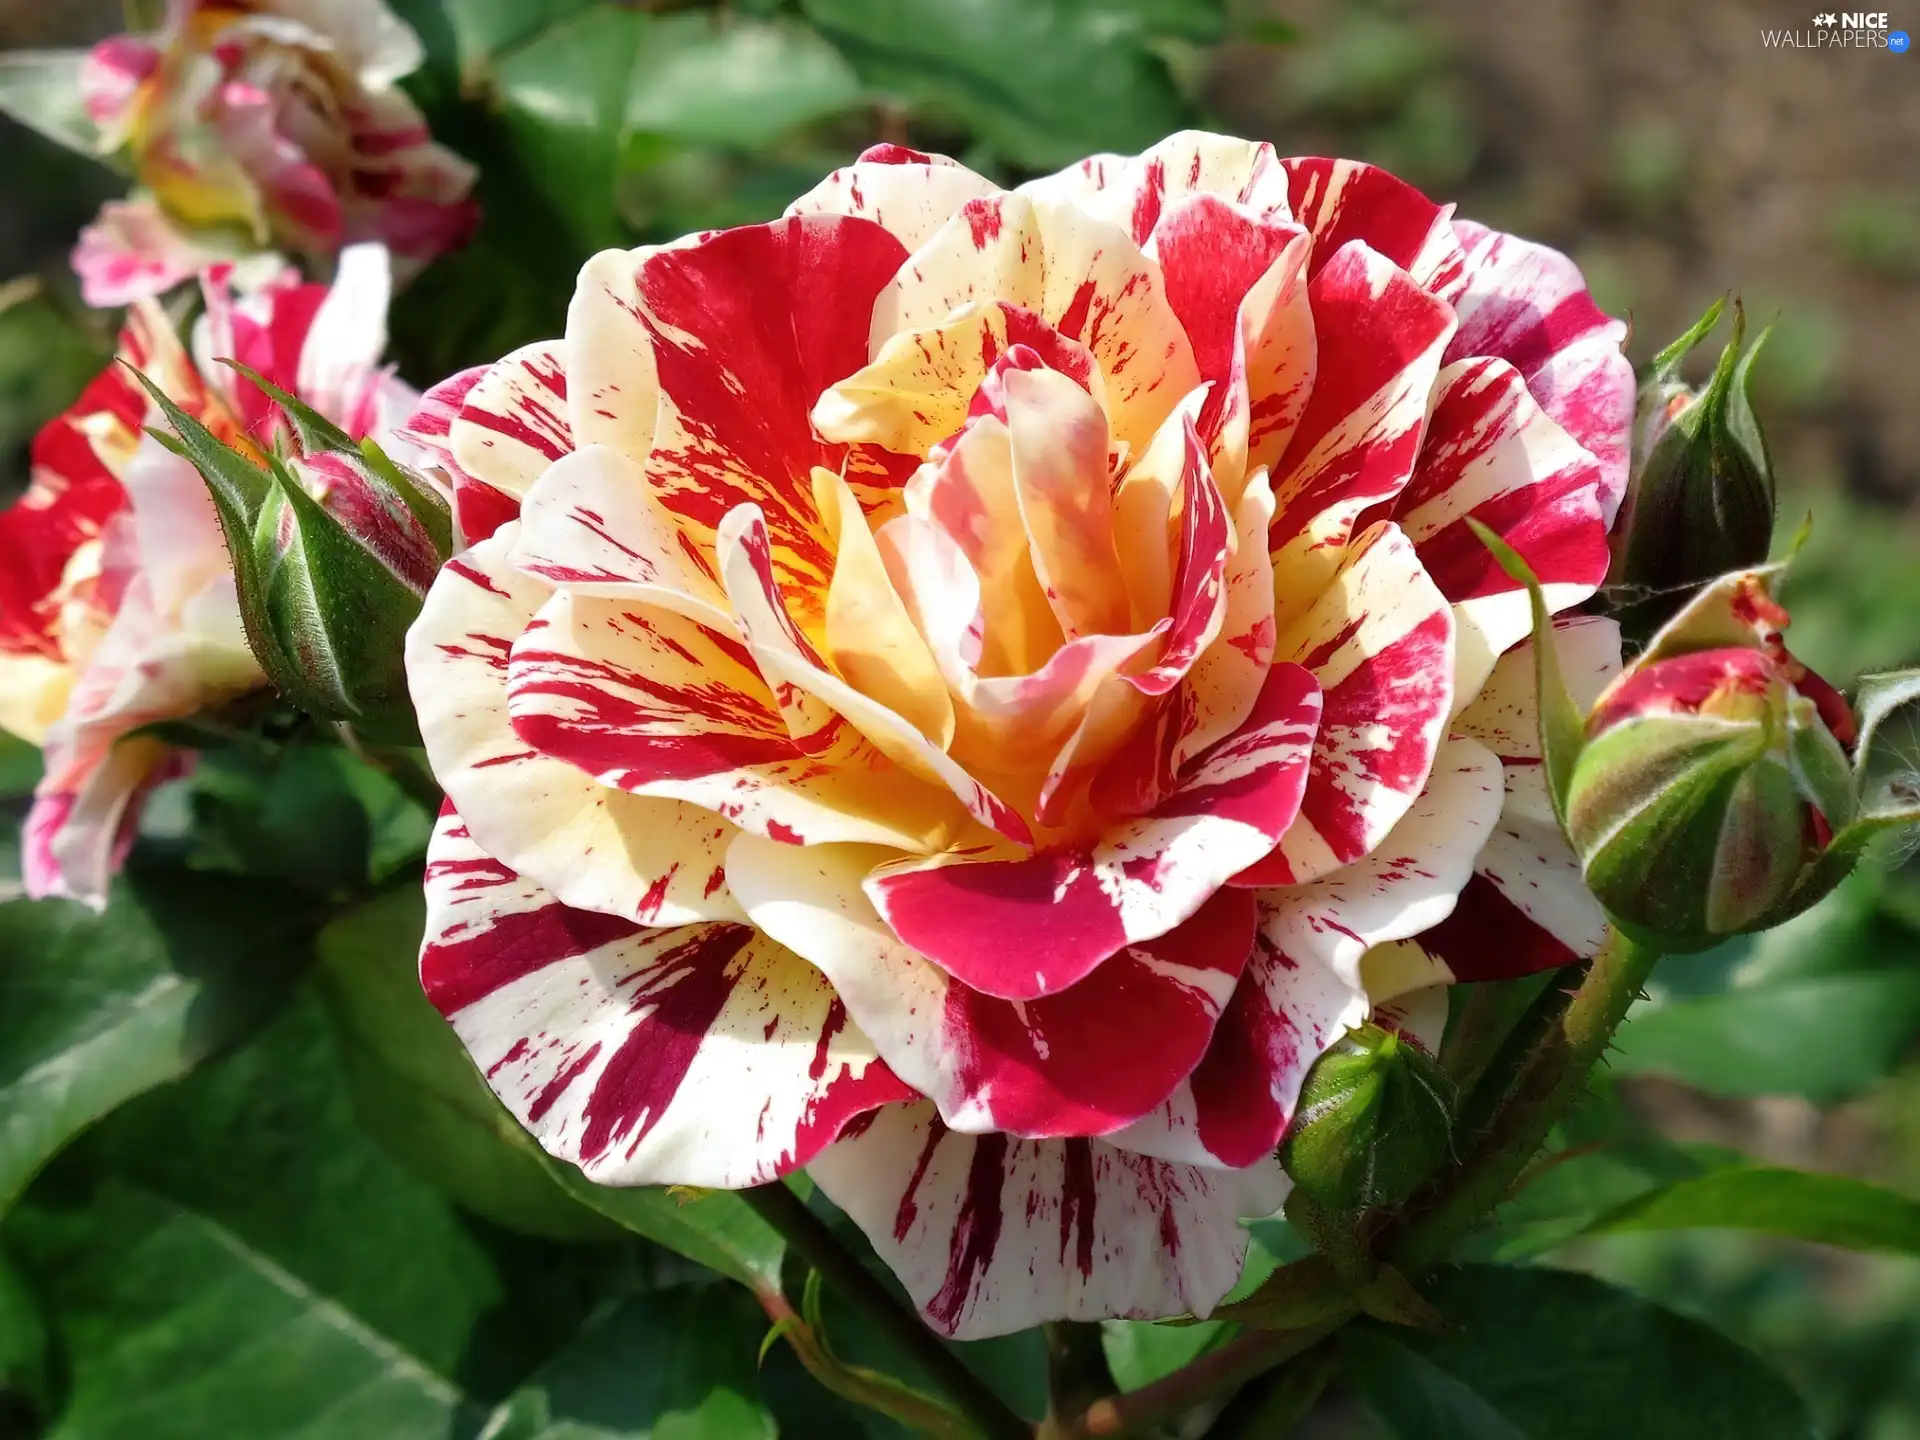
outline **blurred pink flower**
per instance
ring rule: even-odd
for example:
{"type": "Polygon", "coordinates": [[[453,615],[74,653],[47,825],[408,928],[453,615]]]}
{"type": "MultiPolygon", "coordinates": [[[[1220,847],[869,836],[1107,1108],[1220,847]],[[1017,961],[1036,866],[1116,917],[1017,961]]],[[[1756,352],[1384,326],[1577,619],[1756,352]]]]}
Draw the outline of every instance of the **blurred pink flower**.
{"type": "Polygon", "coordinates": [[[140,729],[219,705],[265,683],[243,632],[228,553],[209,497],[196,470],[143,431],[160,415],[127,366],[140,370],[177,404],[229,443],[284,449],[287,421],[261,391],[214,358],[236,357],[354,433],[390,438],[389,428],[415,401],[414,393],[380,366],[389,284],[385,252],[366,245],[345,251],[334,287],[299,283],[287,270],[251,293],[235,295],[223,266],[204,279],[206,310],[186,347],[151,298],[133,304],[115,361],[35,439],[30,490],[0,516],[0,726],[45,747],[45,770],[26,828],[24,880],[31,895],[63,895],[101,906],[147,791],[186,770],[188,756],[140,729]]]}
{"type": "Polygon", "coordinates": [[[116,36],[92,48],[79,70],[82,99],[103,150],[125,152],[141,189],[126,201],[110,202],[83,234],[72,259],[88,303],[105,307],[160,293],[213,262],[270,249],[326,262],[346,244],[374,239],[388,246],[401,279],[467,238],[477,220],[471,165],[431,140],[424,118],[395,82],[421,63],[419,39],[378,0],[174,0],[158,34],[116,36]]]}

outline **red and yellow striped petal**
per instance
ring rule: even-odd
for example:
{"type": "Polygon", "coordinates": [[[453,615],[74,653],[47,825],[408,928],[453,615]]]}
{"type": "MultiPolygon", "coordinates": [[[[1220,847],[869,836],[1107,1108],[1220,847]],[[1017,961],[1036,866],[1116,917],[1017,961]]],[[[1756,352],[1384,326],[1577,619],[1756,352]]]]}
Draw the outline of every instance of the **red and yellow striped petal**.
{"type": "Polygon", "coordinates": [[[1424,786],[1452,707],[1454,626],[1451,608],[1421,567],[1411,542],[1391,522],[1379,522],[1356,540],[1335,579],[1307,611],[1285,628],[1276,641],[1276,659],[1299,663],[1316,676],[1325,702],[1300,816],[1274,851],[1240,878],[1240,884],[1302,885],[1370,852],[1399,821],[1424,786]]]}
{"type": "Polygon", "coordinates": [[[864,885],[880,914],[905,943],[975,990],[1009,999],[1030,1000],[1057,993],[1082,980],[1121,949],[1164,935],[1196,912],[1226,880],[1269,850],[1297,813],[1321,703],[1317,687],[1299,666],[1274,666],[1259,701],[1242,729],[1214,746],[1153,813],[1111,827],[1091,843],[1016,857],[961,850],[884,865],[864,885]]]}
{"type": "Polygon", "coordinates": [[[602,785],[574,764],[545,755],[515,734],[510,722],[508,683],[511,650],[551,592],[506,562],[514,536],[510,528],[453,560],[438,576],[408,637],[407,664],[413,697],[432,770],[480,844],[492,855],[574,908],[601,912],[646,924],[678,924],[739,916],[725,888],[722,860],[734,827],[716,813],[670,798],[642,797],[602,785]]]}

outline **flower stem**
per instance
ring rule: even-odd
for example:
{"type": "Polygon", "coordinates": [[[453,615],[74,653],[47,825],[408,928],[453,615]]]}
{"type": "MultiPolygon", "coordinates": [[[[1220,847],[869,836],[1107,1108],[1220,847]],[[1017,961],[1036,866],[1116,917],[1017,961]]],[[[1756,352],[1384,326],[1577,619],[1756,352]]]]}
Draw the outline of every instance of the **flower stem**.
{"type": "Polygon", "coordinates": [[[1075,1417],[1092,1404],[1118,1389],[1105,1356],[1099,1325],[1060,1321],[1043,1324],[1048,1370],[1048,1425],[1041,1433],[1050,1435],[1060,1423],[1075,1417]]]}
{"type": "Polygon", "coordinates": [[[1660,955],[1616,932],[1611,935],[1556,1022],[1547,1025],[1539,1042],[1530,1050],[1477,1148],[1434,1203],[1408,1222],[1390,1251],[1391,1263],[1412,1274],[1440,1260],[1504,1200],[1557,1121],[1573,1103],[1660,955]]]}
{"type": "Polygon", "coordinates": [[[821,1274],[823,1281],[896,1340],[982,1434],[994,1440],[1030,1440],[1033,1428],[1009,1407],[867,1269],[787,1185],[777,1182],[739,1192],[749,1205],[785,1239],[794,1252],[821,1274]]]}
{"type": "Polygon", "coordinates": [[[1164,1378],[1133,1391],[1109,1396],[1090,1405],[1076,1420],[1047,1432],[1061,1440],[1090,1440],[1127,1434],[1156,1420],[1176,1414],[1217,1394],[1229,1391],[1318,1344],[1358,1313],[1356,1304],[1309,1326],[1288,1331],[1249,1331],[1164,1378]]]}

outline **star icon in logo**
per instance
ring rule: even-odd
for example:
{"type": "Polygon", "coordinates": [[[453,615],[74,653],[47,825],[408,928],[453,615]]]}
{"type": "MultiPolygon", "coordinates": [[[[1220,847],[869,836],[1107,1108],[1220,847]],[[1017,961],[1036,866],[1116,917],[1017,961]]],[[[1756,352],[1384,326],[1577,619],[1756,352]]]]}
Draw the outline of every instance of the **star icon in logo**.
{"type": "Polygon", "coordinates": [[[1832,12],[1824,12],[1814,16],[1812,23],[1817,26],[1828,27],[1837,23],[1837,16],[1832,12]]]}

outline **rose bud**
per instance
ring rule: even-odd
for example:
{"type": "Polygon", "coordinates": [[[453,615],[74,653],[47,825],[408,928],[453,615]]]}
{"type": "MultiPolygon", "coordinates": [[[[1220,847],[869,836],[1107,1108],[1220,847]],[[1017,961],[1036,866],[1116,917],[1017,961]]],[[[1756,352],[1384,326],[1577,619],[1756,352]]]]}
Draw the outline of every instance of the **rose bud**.
{"type": "Polygon", "coordinates": [[[1690,390],[1675,377],[1686,355],[1716,326],[1722,306],[1717,302],[1696,325],[1655,358],[1640,393],[1634,471],[1625,507],[1613,538],[1614,562],[1609,582],[1621,599],[1614,612],[1629,640],[1643,638],[1674,613],[1699,586],[1721,573],[1763,563],[1769,551],[1775,508],[1775,487],[1766,443],[1749,399],[1751,368],[1769,332],[1744,349],[1745,315],[1736,299],[1732,335],[1705,390],[1690,390]]]}
{"type": "Polygon", "coordinates": [[[248,641],[276,686],[297,706],[322,719],[347,722],[376,743],[406,743],[418,738],[401,660],[405,633],[419,612],[427,588],[452,549],[449,506],[427,481],[395,462],[370,438],[358,443],[310,407],[243,365],[233,364],[278,407],[294,433],[285,456],[230,446],[164,400],[161,406],[175,433],[161,440],[194,463],[206,482],[228,538],[248,641]]]}
{"type": "Polygon", "coordinates": [[[1672,622],[1594,704],[1566,798],[1566,827],[1589,885],[1619,925],[1670,952],[1703,949],[1730,935],[1765,927],[1792,913],[1807,867],[1854,816],[1853,780],[1845,745],[1853,739],[1853,721],[1842,698],[1788,654],[1780,638],[1788,617],[1767,593],[1767,576],[1753,572],[1724,579],[1672,622]]]}
{"type": "Polygon", "coordinates": [[[1281,1152],[1282,1163],[1298,1189],[1329,1209],[1342,1212],[1401,1203],[1423,1183],[1447,1154],[1451,1135],[1451,1085],[1434,1058],[1410,1038],[1370,1023],[1346,1035],[1318,1060],[1305,1082],[1293,1125],[1281,1152]]]}

